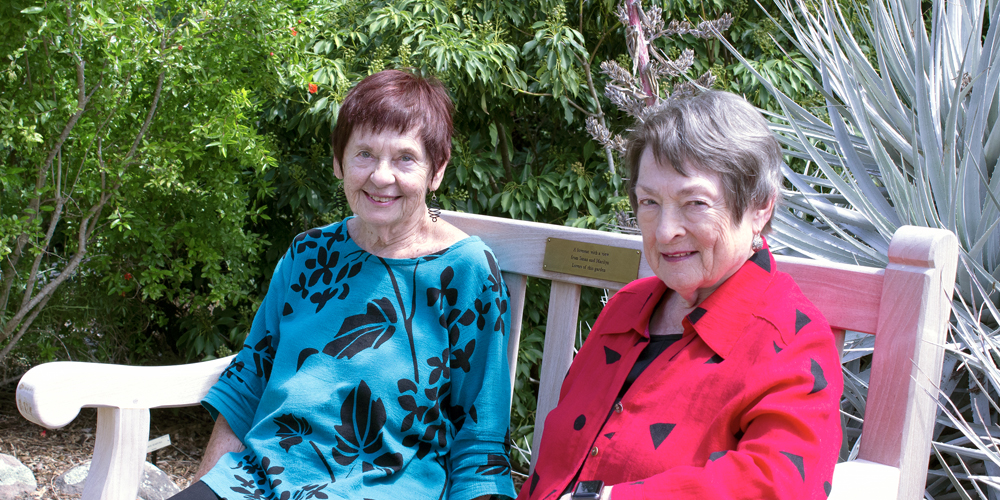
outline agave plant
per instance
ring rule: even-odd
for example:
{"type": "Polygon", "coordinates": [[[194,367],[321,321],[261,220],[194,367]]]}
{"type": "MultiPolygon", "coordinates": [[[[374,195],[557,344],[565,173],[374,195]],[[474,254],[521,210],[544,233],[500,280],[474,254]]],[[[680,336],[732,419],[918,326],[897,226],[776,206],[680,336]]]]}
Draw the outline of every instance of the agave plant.
{"type": "MultiPolygon", "coordinates": [[[[772,128],[798,169],[785,168],[785,176],[791,188],[784,193],[784,208],[775,215],[773,240],[791,251],[819,259],[885,266],[890,238],[898,227],[906,224],[950,229],[959,237],[961,250],[951,329],[940,390],[941,411],[936,432],[925,498],[997,498],[1000,486],[1000,438],[998,395],[1000,384],[1000,332],[997,328],[1000,280],[1000,175],[997,171],[1000,148],[1000,63],[1000,3],[996,0],[963,0],[959,1],[871,0],[865,5],[797,0],[778,0],[788,35],[821,75],[815,86],[823,90],[828,116],[819,117],[795,103],[758,73],[757,77],[781,105],[782,115],[772,115],[772,128]]],[[[871,338],[859,336],[846,345],[844,414],[847,422],[845,455],[856,454],[857,429],[863,421],[867,374],[864,354],[870,351],[871,338]]]]}

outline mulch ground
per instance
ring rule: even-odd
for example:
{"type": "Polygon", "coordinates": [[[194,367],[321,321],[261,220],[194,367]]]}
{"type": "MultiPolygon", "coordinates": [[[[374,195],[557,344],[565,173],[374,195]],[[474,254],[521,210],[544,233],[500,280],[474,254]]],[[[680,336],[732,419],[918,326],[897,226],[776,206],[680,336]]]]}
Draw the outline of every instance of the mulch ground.
{"type": "MultiPolygon", "coordinates": [[[[37,497],[41,499],[74,499],[80,496],[61,494],[55,490],[54,481],[57,476],[90,459],[93,451],[96,422],[96,409],[83,409],[74,421],[62,429],[50,430],[31,423],[22,417],[17,410],[12,387],[0,388],[0,453],[13,456],[33,471],[38,485],[37,497]]],[[[166,473],[181,488],[188,486],[200,462],[203,450],[211,433],[213,423],[207,412],[199,406],[173,409],[155,409],[150,412],[150,437],[155,438],[169,433],[172,444],[156,452],[155,465],[166,473]]],[[[154,457],[148,454],[146,459],[152,462],[154,457]]]]}

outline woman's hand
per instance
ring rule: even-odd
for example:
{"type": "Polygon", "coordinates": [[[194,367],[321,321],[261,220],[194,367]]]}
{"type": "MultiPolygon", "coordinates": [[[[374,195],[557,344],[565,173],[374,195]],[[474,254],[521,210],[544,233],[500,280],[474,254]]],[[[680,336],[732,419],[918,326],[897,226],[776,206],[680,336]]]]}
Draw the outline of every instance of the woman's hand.
{"type": "Polygon", "coordinates": [[[214,467],[218,460],[224,455],[231,452],[238,452],[245,448],[242,442],[235,434],[222,414],[220,413],[217,418],[215,423],[201,463],[191,483],[196,482],[214,467]]]}

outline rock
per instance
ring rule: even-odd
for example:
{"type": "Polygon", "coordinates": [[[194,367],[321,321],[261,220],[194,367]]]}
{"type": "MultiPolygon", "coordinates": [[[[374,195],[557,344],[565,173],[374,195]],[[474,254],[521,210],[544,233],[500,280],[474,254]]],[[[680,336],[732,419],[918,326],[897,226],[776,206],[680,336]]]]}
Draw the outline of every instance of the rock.
{"type": "Polygon", "coordinates": [[[89,461],[84,464],[74,467],[68,471],[56,477],[53,483],[57,491],[69,495],[79,495],[83,493],[85,481],[89,471],[90,462],[89,461]]]}
{"type": "Polygon", "coordinates": [[[146,462],[143,476],[139,491],[139,496],[145,500],[165,500],[181,491],[179,487],[173,482],[167,474],[149,462],[146,462]]]}
{"type": "Polygon", "coordinates": [[[4,454],[0,454],[0,500],[13,500],[22,498],[26,498],[37,490],[37,482],[31,470],[12,456],[4,454]]]}
{"type": "MultiPolygon", "coordinates": [[[[139,497],[144,500],[164,500],[180,492],[180,489],[163,471],[146,461],[143,477],[139,489],[139,497]]],[[[58,492],[66,494],[82,494],[86,478],[89,471],[90,461],[73,468],[55,479],[54,483],[58,492]]],[[[0,500],[4,500],[1,496],[0,500]]]]}

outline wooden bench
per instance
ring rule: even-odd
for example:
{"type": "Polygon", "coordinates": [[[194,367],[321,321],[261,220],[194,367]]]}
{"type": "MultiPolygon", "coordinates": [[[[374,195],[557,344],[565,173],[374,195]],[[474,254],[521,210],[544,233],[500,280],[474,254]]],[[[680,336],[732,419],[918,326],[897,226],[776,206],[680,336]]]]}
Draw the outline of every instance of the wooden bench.
{"type": "MultiPolygon", "coordinates": [[[[859,459],[836,465],[832,496],[836,498],[922,499],[937,407],[937,392],[957,261],[957,238],[948,231],[907,226],[899,229],[890,244],[888,268],[878,269],[777,256],[779,269],[792,275],[843,338],[844,329],[876,335],[859,459]]],[[[17,391],[18,410],[29,420],[51,429],[69,424],[83,407],[97,407],[98,421],[93,461],[83,494],[85,500],[135,500],[149,439],[149,409],[196,405],[230,361],[225,358],[187,365],[164,367],[136,367],[59,361],[34,367],[21,379],[17,391]]],[[[560,386],[572,360],[582,285],[617,290],[623,283],[548,271],[542,267],[546,245],[550,237],[642,251],[641,237],[444,211],[443,217],[468,233],[480,236],[497,253],[511,296],[512,319],[509,358],[514,377],[527,277],[551,280],[533,448],[537,448],[545,417],[557,402],[560,386]]],[[[643,257],[637,274],[642,277],[652,274],[643,257]]]]}

